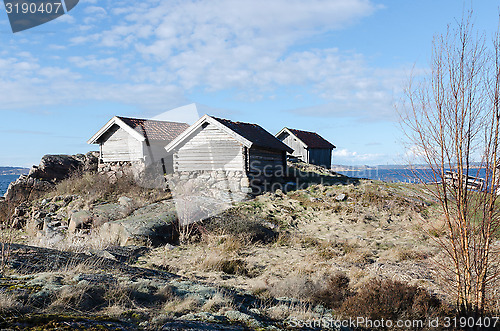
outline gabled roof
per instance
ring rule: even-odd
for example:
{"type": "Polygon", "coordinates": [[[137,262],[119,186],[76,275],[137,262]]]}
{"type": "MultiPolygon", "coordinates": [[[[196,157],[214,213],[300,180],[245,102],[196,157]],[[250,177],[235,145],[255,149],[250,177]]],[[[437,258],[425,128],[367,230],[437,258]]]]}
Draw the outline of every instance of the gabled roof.
{"type": "Polygon", "coordinates": [[[139,141],[163,141],[170,142],[190,126],[186,123],[183,123],[153,120],[132,118],[117,116],[115,116],[98,131],[93,137],[89,139],[88,143],[93,144],[98,143],[99,138],[115,124],[119,126],[139,141]]]}
{"type": "Polygon", "coordinates": [[[305,131],[301,130],[287,128],[285,127],[275,136],[278,137],[284,132],[288,132],[289,134],[293,135],[303,143],[307,148],[330,149],[336,148],[336,147],[318,134],[314,132],[305,131]]]}
{"type": "Polygon", "coordinates": [[[178,145],[190,137],[193,132],[205,123],[209,123],[212,124],[220,129],[248,148],[255,147],[285,151],[292,153],[293,149],[288,146],[275,137],[270,133],[258,125],[249,123],[236,122],[207,115],[205,115],[180,135],[172,141],[165,147],[169,153],[171,151],[178,145]]]}

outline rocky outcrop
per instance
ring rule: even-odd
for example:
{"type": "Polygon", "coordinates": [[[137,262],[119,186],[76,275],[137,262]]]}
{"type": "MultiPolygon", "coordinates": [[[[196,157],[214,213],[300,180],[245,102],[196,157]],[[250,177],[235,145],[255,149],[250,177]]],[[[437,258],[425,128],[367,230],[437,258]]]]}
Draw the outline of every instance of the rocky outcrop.
{"type": "Polygon", "coordinates": [[[68,177],[76,171],[80,171],[84,172],[91,171],[96,171],[98,166],[98,152],[90,152],[86,154],[68,155],[47,155],[43,156],[39,166],[33,166],[29,173],[28,177],[48,181],[54,183],[68,177]]]}
{"type": "Polygon", "coordinates": [[[96,171],[98,166],[98,152],[90,152],[86,154],[68,155],[45,155],[38,166],[33,166],[28,175],[22,175],[14,182],[10,184],[4,196],[6,202],[18,203],[36,198],[42,194],[52,189],[56,183],[70,176],[76,171],[80,171],[84,172],[91,171],[96,171]]]}
{"type": "Polygon", "coordinates": [[[38,197],[41,192],[45,192],[49,191],[54,187],[53,183],[30,177],[29,175],[22,175],[15,181],[10,184],[4,196],[6,201],[14,203],[18,203],[29,200],[29,199],[38,197]]]}

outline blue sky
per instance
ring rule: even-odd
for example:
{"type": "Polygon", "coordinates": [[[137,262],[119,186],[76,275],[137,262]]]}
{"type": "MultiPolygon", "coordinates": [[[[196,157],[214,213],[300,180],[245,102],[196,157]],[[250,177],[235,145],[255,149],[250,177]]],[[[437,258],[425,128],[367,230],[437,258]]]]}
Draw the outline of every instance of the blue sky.
{"type": "Polygon", "coordinates": [[[303,0],[244,0],[146,0],[138,1],[116,0],[82,0],[70,13],[43,25],[13,35],[5,10],[0,11],[0,166],[30,166],[38,163],[43,154],[75,154],[97,149],[85,143],[113,115],[149,118],[176,107],[197,102],[200,111],[234,120],[258,123],[274,134],[284,126],[318,132],[337,146],[333,159],[333,164],[370,165],[399,163],[405,152],[394,106],[411,71],[425,72],[431,52],[433,35],[446,31],[446,26],[460,18],[464,9],[473,8],[476,27],[490,35],[497,29],[499,2],[491,0],[462,1],[452,0],[303,0]]]}

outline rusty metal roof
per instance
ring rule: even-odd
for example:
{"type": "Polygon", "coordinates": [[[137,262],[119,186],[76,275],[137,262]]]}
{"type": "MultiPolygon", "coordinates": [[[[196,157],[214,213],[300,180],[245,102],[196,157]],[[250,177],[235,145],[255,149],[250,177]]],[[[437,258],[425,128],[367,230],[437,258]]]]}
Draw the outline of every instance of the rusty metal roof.
{"type": "Polygon", "coordinates": [[[240,122],[236,122],[211,116],[211,117],[230,129],[235,132],[239,135],[250,141],[257,147],[267,148],[272,149],[286,151],[292,153],[294,150],[282,142],[273,135],[258,125],[256,124],[240,122]]]}
{"type": "Polygon", "coordinates": [[[183,123],[163,121],[143,119],[131,118],[117,116],[119,119],[142,135],[148,140],[157,141],[171,141],[189,127],[188,123],[183,123]]]}
{"type": "Polygon", "coordinates": [[[336,148],[336,147],[318,134],[314,132],[305,131],[301,130],[287,128],[288,130],[305,144],[306,144],[308,148],[331,149],[336,148]]]}

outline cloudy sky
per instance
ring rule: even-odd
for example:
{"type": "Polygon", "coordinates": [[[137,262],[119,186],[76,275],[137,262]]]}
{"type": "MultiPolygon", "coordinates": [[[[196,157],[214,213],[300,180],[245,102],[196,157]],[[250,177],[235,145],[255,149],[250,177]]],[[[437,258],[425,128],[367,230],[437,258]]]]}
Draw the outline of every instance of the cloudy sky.
{"type": "MultiPolygon", "coordinates": [[[[257,123],[274,134],[284,126],[318,132],[337,146],[333,164],[391,164],[400,162],[399,155],[404,154],[394,106],[411,71],[425,72],[431,52],[432,38],[462,16],[464,5],[460,0],[200,0],[82,0],[69,14],[35,28],[13,34],[5,10],[0,11],[0,166],[32,166],[45,154],[73,154],[98,149],[85,143],[113,115],[151,118],[170,109],[196,102],[201,114],[206,113],[234,120],[257,123]]],[[[464,8],[473,7],[476,26],[489,34],[495,31],[498,21],[498,2],[493,0],[467,0],[464,8]]]]}

